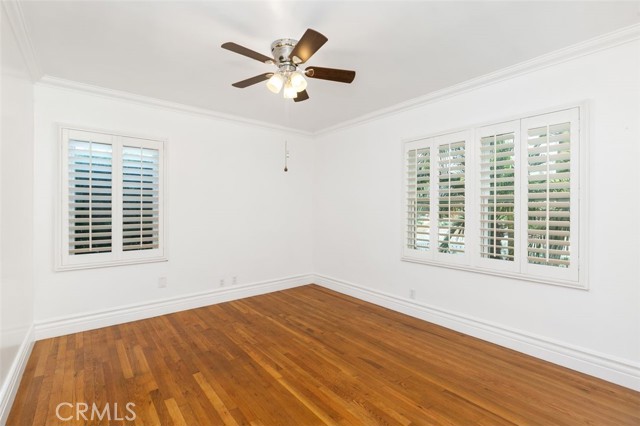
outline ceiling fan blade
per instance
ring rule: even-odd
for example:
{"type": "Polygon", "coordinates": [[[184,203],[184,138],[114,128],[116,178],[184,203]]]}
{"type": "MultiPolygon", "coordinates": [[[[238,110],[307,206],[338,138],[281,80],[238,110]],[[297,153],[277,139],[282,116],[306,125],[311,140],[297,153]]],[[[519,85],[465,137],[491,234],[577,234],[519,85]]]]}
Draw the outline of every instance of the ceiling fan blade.
{"type": "Polygon", "coordinates": [[[247,48],[232,42],[228,42],[221,45],[222,48],[226,49],[231,51],[256,60],[265,63],[273,63],[273,58],[266,56],[247,48]]]}
{"type": "Polygon", "coordinates": [[[309,99],[309,96],[306,90],[303,90],[297,94],[296,98],[293,99],[295,103],[296,102],[300,102],[309,99]]]}
{"type": "Polygon", "coordinates": [[[232,84],[232,86],[239,88],[245,88],[252,85],[259,83],[268,79],[274,74],[272,73],[263,73],[265,74],[258,75],[232,84]]]}
{"type": "Polygon", "coordinates": [[[289,56],[296,64],[304,63],[318,50],[326,43],[328,39],[320,33],[311,29],[307,29],[306,31],[298,42],[289,56]]]}
{"type": "Polygon", "coordinates": [[[328,68],[318,67],[309,67],[305,69],[305,74],[307,77],[327,80],[345,83],[350,83],[354,80],[356,73],[355,71],[339,69],[328,68]]]}

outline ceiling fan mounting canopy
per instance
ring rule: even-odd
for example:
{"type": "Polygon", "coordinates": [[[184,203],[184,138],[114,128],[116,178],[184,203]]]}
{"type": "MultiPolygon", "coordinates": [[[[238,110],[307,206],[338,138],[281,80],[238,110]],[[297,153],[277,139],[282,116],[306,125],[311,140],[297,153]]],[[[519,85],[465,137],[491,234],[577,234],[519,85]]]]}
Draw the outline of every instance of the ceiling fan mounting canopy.
{"type": "Polygon", "coordinates": [[[299,40],[287,38],[275,40],[271,45],[271,50],[275,63],[275,64],[279,69],[281,65],[293,65],[295,61],[291,57],[291,53],[294,49],[299,40]]]}
{"type": "Polygon", "coordinates": [[[277,94],[283,86],[285,98],[293,98],[296,103],[310,98],[306,90],[307,85],[302,75],[311,78],[347,83],[351,83],[355,77],[355,71],[316,67],[307,67],[303,73],[297,71],[298,66],[304,63],[321,47],[327,42],[328,38],[314,30],[308,28],[300,40],[285,38],[275,40],[271,45],[272,58],[231,42],[225,43],[220,47],[267,64],[274,64],[277,69],[276,73],[266,73],[231,84],[235,87],[243,88],[253,85],[268,79],[268,89],[277,94]]]}

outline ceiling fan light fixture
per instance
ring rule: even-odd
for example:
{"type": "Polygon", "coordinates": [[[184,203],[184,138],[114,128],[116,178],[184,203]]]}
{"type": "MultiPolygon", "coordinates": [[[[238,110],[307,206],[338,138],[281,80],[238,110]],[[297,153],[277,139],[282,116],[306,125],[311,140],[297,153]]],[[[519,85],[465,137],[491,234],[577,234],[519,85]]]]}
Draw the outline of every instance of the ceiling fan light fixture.
{"type": "Polygon", "coordinates": [[[284,99],[292,99],[296,102],[301,102],[310,99],[307,90],[307,78],[319,79],[344,83],[352,83],[355,77],[355,71],[330,68],[314,67],[308,67],[303,71],[297,68],[306,62],[328,41],[327,37],[312,29],[307,29],[300,39],[284,38],[276,40],[271,44],[271,57],[263,55],[245,47],[232,42],[222,43],[222,48],[266,64],[274,65],[276,69],[274,72],[268,72],[231,84],[234,87],[243,89],[266,80],[268,90],[276,94],[283,92],[284,99]]]}
{"type": "Polygon", "coordinates": [[[291,99],[293,99],[297,97],[297,93],[296,89],[292,86],[291,80],[288,80],[284,85],[284,89],[283,94],[284,98],[291,99]]]}
{"type": "Polygon", "coordinates": [[[307,87],[307,82],[303,75],[299,71],[295,71],[291,76],[290,78],[291,84],[296,91],[296,92],[300,92],[306,89],[307,87]]]}
{"type": "Polygon", "coordinates": [[[267,82],[267,88],[272,92],[276,94],[279,93],[282,88],[284,84],[284,79],[283,75],[279,73],[275,73],[267,82]]]}

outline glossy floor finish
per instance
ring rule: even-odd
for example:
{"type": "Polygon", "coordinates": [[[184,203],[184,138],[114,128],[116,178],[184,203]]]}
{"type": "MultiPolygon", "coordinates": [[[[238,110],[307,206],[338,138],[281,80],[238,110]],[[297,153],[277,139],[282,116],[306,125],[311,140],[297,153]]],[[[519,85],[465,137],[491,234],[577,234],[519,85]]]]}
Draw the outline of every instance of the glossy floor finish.
{"type": "Polygon", "coordinates": [[[474,338],[312,285],[269,294],[37,342],[29,361],[8,424],[17,426],[58,424],[163,425],[415,425],[438,424],[473,425],[530,424],[555,425],[569,424],[640,425],[640,393],[635,392],[474,338]],[[56,407],[62,419],[74,416],[70,421],[56,419],[56,407]],[[95,419],[84,421],[82,416],[89,418],[93,409],[95,419]]]}

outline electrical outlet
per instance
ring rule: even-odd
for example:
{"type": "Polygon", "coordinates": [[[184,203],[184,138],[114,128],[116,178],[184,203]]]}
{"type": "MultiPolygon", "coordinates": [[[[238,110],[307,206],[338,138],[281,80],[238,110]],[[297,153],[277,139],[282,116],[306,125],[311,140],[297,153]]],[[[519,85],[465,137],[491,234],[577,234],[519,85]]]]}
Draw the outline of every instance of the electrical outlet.
{"type": "Polygon", "coordinates": [[[165,277],[160,277],[158,280],[158,288],[166,288],[168,283],[167,282],[167,278],[165,277]]]}
{"type": "Polygon", "coordinates": [[[416,295],[415,293],[415,289],[411,288],[413,289],[410,289],[410,297],[411,299],[415,299],[416,295]]]}
{"type": "Polygon", "coordinates": [[[232,279],[232,285],[236,285],[237,283],[237,276],[233,276],[232,279]]]}
{"type": "Polygon", "coordinates": [[[226,286],[225,285],[225,279],[223,278],[221,279],[220,280],[220,287],[226,286]]]}

